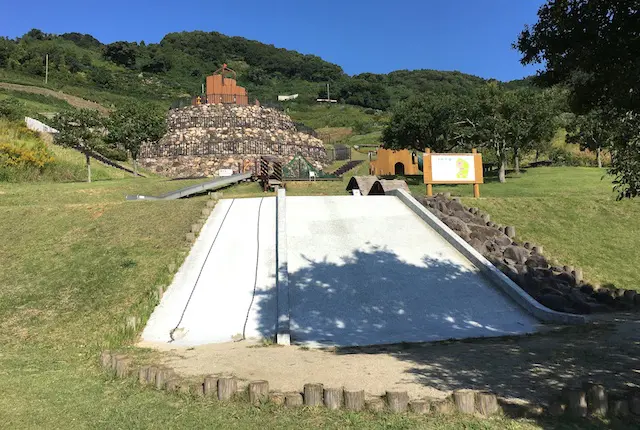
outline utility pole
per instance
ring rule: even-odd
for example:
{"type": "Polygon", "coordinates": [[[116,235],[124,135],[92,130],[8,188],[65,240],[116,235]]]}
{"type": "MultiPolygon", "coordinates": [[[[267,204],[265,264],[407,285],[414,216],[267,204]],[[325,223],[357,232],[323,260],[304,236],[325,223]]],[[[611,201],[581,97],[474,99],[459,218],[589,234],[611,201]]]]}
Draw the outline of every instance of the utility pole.
{"type": "MultiPolygon", "coordinates": [[[[331,101],[330,94],[330,85],[331,84],[327,83],[327,100],[331,101]]],[[[330,102],[329,103],[330,105],[330,102]]]]}
{"type": "Polygon", "coordinates": [[[49,58],[48,54],[46,54],[46,58],[45,75],[45,86],[48,82],[48,72],[49,62],[49,58]]]}

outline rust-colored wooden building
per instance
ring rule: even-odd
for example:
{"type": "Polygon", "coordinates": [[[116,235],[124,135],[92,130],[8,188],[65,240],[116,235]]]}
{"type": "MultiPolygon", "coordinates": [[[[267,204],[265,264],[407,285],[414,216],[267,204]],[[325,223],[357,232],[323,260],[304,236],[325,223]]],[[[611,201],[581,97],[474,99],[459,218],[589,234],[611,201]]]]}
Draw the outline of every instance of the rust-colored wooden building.
{"type": "Polygon", "coordinates": [[[417,155],[406,149],[396,151],[382,148],[378,148],[377,153],[377,159],[370,162],[370,173],[374,175],[420,175],[420,169],[417,155]]]}
{"type": "Polygon", "coordinates": [[[224,64],[222,68],[218,69],[213,75],[206,77],[206,92],[205,97],[198,96],[193,99],[193,105],[209,103],[207,104],[225,104],[248,105],[248,95],[245,88],[237,85],[236,78],[236,72],[229,68],[224,64]]]}

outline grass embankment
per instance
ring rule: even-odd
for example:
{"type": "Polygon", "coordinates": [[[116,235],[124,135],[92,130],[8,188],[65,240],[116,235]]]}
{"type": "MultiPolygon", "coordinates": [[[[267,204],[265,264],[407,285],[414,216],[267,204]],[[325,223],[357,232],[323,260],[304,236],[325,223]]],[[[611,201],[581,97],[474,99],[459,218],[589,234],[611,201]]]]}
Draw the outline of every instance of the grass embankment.
{"type": "MultiPolygon", "coordinates": [[[[0,181],[11,182],[60,182],[83,181],[87,179],[87,172],[84,155],[75,150],[57,145],[50,142],[45,142],[35,133],[28,130],[24,124],[11,122],[0,118],[0,146],[7,145],[13,148],[19,148],[29,150],[36,150],[40,148],[45,148],[51,160],[42,166],[35,165],[31,162],[20,162],[17,166],[4,164],[0,153],[0,181]]],[[[95,160],[91,160],[92,180],[97,181],[128,178],[133,176],[129,173],[103,164],[95,160]]]]}
{"type": "Polygon", "coordinates": [[[529,422],[497,418],[483,421],[468,417],[415,417],[400,415],[336,412],[324,410],[289,410],[266,406],[260,409],[241,404],[222,405],[215,402],[180,397],[139,387],[133,382],[109,379],[97,366],[97,355],[102,348],[120,347],[132,338],[121,330],[128,315],[148,315],[154,303],[151,297],[155,286],[171,282],[167,264],[183,259],[187,250],[184,234],[199,217],[204,202],[202,198],[161,202],[125,202],[125,194],[155,194],[191,184],[196,181],[167,182],[162,179],[132,179],[85,183],[0,184],[0,286],[0,320],[4,321],[0,335],[0,393],[0,420],[5,428],[378,428],[440,428],[532,429],[540,427],[529,422]]]}
{"type": "MultiPolygon", "coordinates": [[[[618,288],[633,289],[640,291],[640,274],[636,266],[640,260],[640,249],[636,246],[640,241],[640,200],[615,201],[610,177],[603,178],[604,170],[595,168],[559,167],[530,169],[519,177],[507,177],[507,183],[489,182],[481,187],[481,199],[472,199],[472,186],[435,187],[435,191],[448,191],[465,197],[465,204],[479,207],[491,214],[493,222],[508,225],[515,225],[518,239],[544,245],[546,255],[562,265],[571,265],[583,268],[585,279],[602,284],[611,284],[618,288]]],[[[417,191],[424,190],[424,185],[413,187],[417,191]]]]}

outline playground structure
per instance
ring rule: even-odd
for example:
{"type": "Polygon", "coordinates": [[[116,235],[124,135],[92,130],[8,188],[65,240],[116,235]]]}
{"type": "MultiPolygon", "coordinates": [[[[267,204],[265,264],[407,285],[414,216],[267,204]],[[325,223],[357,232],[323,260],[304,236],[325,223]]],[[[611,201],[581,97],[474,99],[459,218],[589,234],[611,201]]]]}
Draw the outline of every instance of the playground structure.
{"type": "Polygon", "coordinates": [[[237,75],[235,71],[227,67],[226,63],[221,68],[217,70],[211,75],[206,77],[206,93],[195,97],[191,100],[193,105],[208,104],[224,104],[247,105],[249,104],[247,91],[244,87],[238,86],[236,81],[237,75]]]}
{"type": "Polygon", "coordinates": [[[370,161],[370,174],[384,176],[403,176],[420,175],[422,170],[422,157],[419,153],[405,149],[401,150],[394,150],[382,148],[378,148],[376,160],[370,161]]]}
{"type": "Polygon", "coordinates": [[[364,196],[371,195],[385,195],[389,193],[393,190],[402,189],[408,192],[410,191],[405,181],[401,180],[393,180],[379,179],[375,176],[353,176],[350,180],[346,188],[346,191],[352,194],[359,194],[364,196]]]}
{"type": "Polygon", "coordinates": [[[403,150],[391,150],[378,147],[376,160],[370,162],[370,174],[385,176],[404,176],[423,175],[427,196],[433,196],[433,184],[473,184],[474,197],[480,197],[479,184],[483,183],[483,171],[482,156],[474,149],[469,153],[458,154],[454,153],[446,153],[442,154],[432,153],[427,147],[424,154],[415,151],[403,150]]]}

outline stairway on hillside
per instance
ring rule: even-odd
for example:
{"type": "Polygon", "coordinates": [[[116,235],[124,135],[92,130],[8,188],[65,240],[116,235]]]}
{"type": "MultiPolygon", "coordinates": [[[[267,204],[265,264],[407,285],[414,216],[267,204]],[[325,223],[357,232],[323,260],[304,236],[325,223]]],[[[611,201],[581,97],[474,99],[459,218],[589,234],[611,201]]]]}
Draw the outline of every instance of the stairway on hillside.
{"type": "Polygon", "coordinates": [[[333,172],[332,174],[337,176],[341,176],[345,173],[353,169],[362,163],[365,160],[351,160],[346,163],[333,172]]]}

